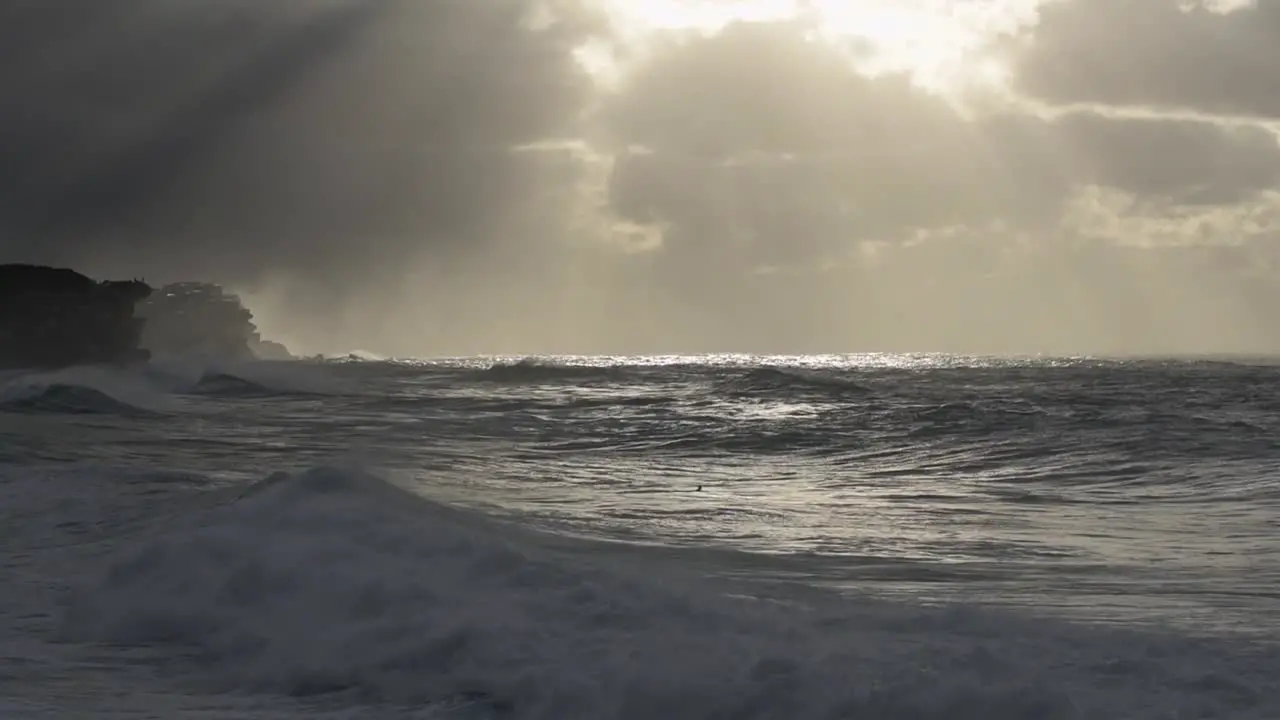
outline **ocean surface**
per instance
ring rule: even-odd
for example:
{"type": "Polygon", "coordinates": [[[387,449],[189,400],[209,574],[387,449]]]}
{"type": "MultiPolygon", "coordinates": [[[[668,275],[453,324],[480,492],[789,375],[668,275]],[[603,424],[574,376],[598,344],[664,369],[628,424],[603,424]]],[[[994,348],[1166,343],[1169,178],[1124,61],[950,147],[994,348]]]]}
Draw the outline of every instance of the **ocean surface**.
{"type": "Polygon", "coordinates": [[[933,354],[804,357],[479,358],[424,362],[359,358],[231,365],[172,360],[131,371],[90,368],[0,375],[0,718],[473,718],[521,720],[914,720],[1280,718],[1280,367],[1263,361],[988,359],[933,354]]]}

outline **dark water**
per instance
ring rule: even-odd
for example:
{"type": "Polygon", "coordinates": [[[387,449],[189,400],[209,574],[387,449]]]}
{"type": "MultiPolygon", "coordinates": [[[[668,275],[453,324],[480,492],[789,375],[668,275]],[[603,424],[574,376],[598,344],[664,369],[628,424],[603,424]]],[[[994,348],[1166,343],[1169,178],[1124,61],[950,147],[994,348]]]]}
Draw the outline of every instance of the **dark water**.
{"type": "Polygon", "coordinates": [[[155,702],[120,710],[126,715],[187,711],[210,698],[258,698],[237,713],[338,713],[517,718],[838,718],[1279,717],[1274,620],[1280,601],[1279,368],[1263,362],[1062,359],[996,360],[924,355],[813,357],[486,358],[435,362],[272,363],[218,368],[168,363],[132,375],[88,370],[0,379],[0,454],[11,570],[30,582],[7,603],[13,642],[49,654],[49,637],[67,641],[46,670],[64,681],[20,673],[26,706],[54,716],[75,704],[104,703],[99,693],[68,690],[125,662],[115,655],[94,664],[79,656],[105,641],[145,655],[121,684],[149,688],[155,702]]]}

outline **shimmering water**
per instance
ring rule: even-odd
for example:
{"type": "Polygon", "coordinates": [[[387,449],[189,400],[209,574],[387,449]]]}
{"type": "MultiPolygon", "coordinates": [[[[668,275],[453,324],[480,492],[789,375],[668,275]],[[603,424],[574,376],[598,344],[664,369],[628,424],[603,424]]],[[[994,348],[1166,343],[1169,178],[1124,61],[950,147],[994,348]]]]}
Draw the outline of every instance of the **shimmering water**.
{"type": "Polygon", "coordinates": [[[1262,362],[1124,361],[877,355],[805,357],[484,358],[431,362],[296,362],[220,367],[162,362],[135,374],[90,369],[0,377],[0,535],[12,584],[0,605],[3,652],[17,669],[0,677],[0,709],[6,717],[67,717],[82,712],[165,717],[204,709],[216,717],[379,716],[554,718],[1280,718],[1275,615],[1280,606],[1279,368],[1262,362]]]}

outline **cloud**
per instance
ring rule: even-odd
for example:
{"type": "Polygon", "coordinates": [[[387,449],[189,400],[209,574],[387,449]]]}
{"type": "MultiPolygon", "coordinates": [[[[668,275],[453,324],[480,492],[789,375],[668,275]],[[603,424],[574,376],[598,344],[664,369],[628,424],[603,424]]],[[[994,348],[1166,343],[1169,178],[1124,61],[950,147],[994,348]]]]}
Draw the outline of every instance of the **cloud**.
{"type": "Polygon", "coordinates": [[[28,44],[5,71],[5,107],[26,109],[0,120],[0,154],[10,161],[0,179],[0,227],[6,254],[170,277],[199,270],[220,280],[245,281],[282,272],[320,284],[364,283],[378,269],[430,251],[462,254],[536,187],[547,165],[534,155],[511,152],[511,147],[571,132],[588,86],[570,54],[591,22],[566,2],[537,15],[524,0],[460,3],[447,0],[353,0],[180,3],[133,0],[106,5],[78,0],[8,5],[0,22],[8,36],[56,38],[48,44],[28,44]],[[55,30],[73,29],[59,42],[55,30]]]}
{"type": "Polygon", "coordinates": [[[806,41],[788,25],[735,26],[712,38],[680,40],[631,75],[602,113],[611,147],[621,150],[609,186],[612,209],[626,219],[661,229],[663,242],[650,261],[664,297],[678,303],[706,329],[699,339],[718,347],[751,338],[766,347],[804,347],[818,337],[837,346],[1009,352],[1041,349],[1119,352],[1129,349],[1193,350],[1198,344],[1240,350],[1269,346],[1278,336],[1257,314],[1260,298],[1280,299],[1275,275],[1260,273],[1255,243],[1276,233],[1280,149],[1270,129],[1203,118],[1112,111],[1104,107],[993,106],[971,115],[895,76],[859,76],[835,51],[806,41]]]}
{"type": "Polygon", "coordinates": [[[1061,220],[1066,202],[1083,187],[1111,188],[1153,205],[1218,204],[1245,201],[1280,182],[1280,146],[1270,131],[1191,119],[1121,116],[1086,110],[1046,114],[1006,108],[974,118],[961,115],[953,106],[895,76],[869,78],[855,73],[837,52],[806,41],[786,26],[739,26],[712,39],[681,43],[637,73],[605,113],[616,147],[642,147],[644,151],[623,154],[613,179],[612,200],[623,217],[671,226],[670,239],[686,244],[713,243],[716,263],[773,264],[846,253],[855,242],[911,237],[922,231],[999,222],[1044,231],[1061,220]],[[762,69],[748,74],[740,71],[754,60],[762,69]]]}
{"type": "Polygon", "coordinates": [[[1239,48],[1239,65],[1260,77],[1270,67],[1243,58],[1248,43],[1216,36],[1252,11],[1180,14],[1163,4],[1061,0],[1045,9],[1018,60],[1017,88],[1026,95],[962,111],[903,76],[858,74],[847,55],[807,37],[800,23],[736,23],[715,34],[656,36],[614,82],[598,85],[579,63],[584,42],[608,43],[608,30],[586,0],[43,0],[0,7],[0,37],[13,63],[0,68],[0,100],[24,111],[0,117],[0,258],[69,264],[102,275],[212,280],[246,290],[268,334],[312,348],[390,353],[974,350],[982,353],[1280,348],[1261,310],[1280,301],[1280,149],[1271,128],[1213,113],[1257,114],[1268,100],[1260,80],[1143,83],[1160,64],[1192,62],[1193,52],[1152,60],[1196,27],[1208,61],[1239,48]],[[1103,16],[1152,23],[1128,45],[1109,27],[1086,33],[1103,16]]]}
{"type": "Polygon", "coordinates": [[[1017,175],[1028,157],[1007,155],[1004,143],[984,126],[964,120],[953,107],[896,76],[870,78],[857,74],[840,52],[808,41],[788,25],[741,25],[709,39],[682,42],[637,72],[603,113],[616,148],[638,146],[645,151],[624,155],[613,181],[613,199],[620,212],[633,220],[671,223],[700,238],[729,238],[739,250],[752,244],[762,253],[794,254],[802,247],[884,237],[918,229],[1042,211],[1039,202],[1048,188],[1034,187],[1017,175]],[[757,72],[741,72],[754,63],[757,72]]]}
{"type": "Polygon", "coordinates": [[[1095,103],[1117,106],[1135,106],[1230,116],[1280,117],[1280,97],[1273,91],[1280,83],[1280,5],[1266,0],[1255,2],[1178,2],[1174,0],[1053,0],[1043,6],[1039,23],[1014,56],[1016,86],[1023,93],[1053,103],[1095,103]]]}
{"type": "Polygon", "coordinates": [[[1280,147],[1274,132],[1255,126],[1237,126],[1173,117],[1110,117],[1094,112],[1076,112],[1063,115],[1049,124],[1062,163],[1070,168],[1075,183],[1100,185],[1123,190],[1148,199],[1157,199],[1179,204],[1221,204],[1241,201],[1280,183],[1280,147]]]}

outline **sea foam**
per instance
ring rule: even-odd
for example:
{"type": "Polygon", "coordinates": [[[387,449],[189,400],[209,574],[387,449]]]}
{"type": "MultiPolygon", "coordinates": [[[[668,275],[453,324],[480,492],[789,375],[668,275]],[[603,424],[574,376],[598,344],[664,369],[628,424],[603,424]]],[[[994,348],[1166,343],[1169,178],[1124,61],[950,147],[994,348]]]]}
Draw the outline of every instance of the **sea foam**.
{"type": "Polygon", "coordinates": [[[1276,651],[1223,640],[1198,641],[1150,632],[1108,630],[1016,614],[960,608],[934,609],[813,593],[791,597],[768,586],[703,577],[662,559],[591,541],[549,536],[425,499],[367,470],[323,467],[292,475],[279,473],[216,504],[169,520],[119,553],[99,576],[80,585],[68,605],[63,626],[66,638],[173,649],[171,670],[200,691],[335,697],[351,703],[430,706],[449,716],[533,719],[831,718],[920,719],[1279,717],[1280,699],[1258,689],[1275,686],[1276,651]]]}

